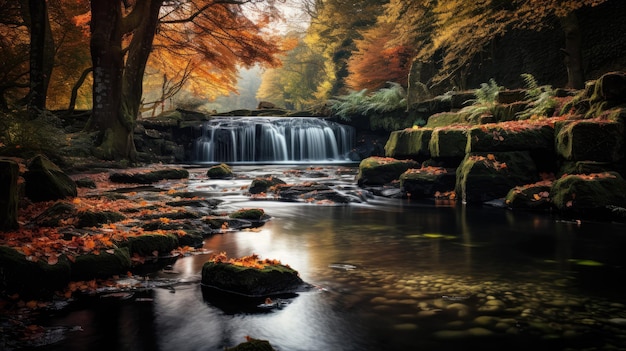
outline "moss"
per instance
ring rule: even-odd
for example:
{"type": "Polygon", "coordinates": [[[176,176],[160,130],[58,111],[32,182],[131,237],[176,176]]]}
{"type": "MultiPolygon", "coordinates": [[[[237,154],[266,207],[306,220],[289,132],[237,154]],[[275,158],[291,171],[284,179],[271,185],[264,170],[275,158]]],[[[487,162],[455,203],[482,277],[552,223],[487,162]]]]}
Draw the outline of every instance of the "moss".
{"type": "Polygon", "coordinates": [[[526,185],[518,186],[510,190],[505,199],[505,203],[509,208],[514,209],[539,210],[548,210],[552,205],[549,195],[552,184],[552,181],[542,181],[542,182],[526,185]]]}
{"type": "Polygon", "coordinates": [[[92,253],[79,256],[76,257],[75,261],[72,265],[71,275],[73,280],[87,280],[97,278],[107,278],[116,275],[125,274],[131,267],[131,262],[128,248],[114,248],[112,252],[108,250],[99,252],[98,256],[92,253]]]}
{"type": "Polygon", "coordinates": [[[626,181],[617,172],[608,172],[583,175],[569,175],[562,177],[555,181],[551,189],[550,195],[556,208],[562,211],[571,212],[579,212],[597,209],[603,209],[609,206],[626,207],[626,181]]]}
{"type": "Polygon", "coordinates": [[[420,164],[413,160],[400,160],[392,158],[373,157],[369,157],[363,160],[362,160],[359,166],[359,171],[357,175],[357,180],[359,185],[383,185],[399,179],[400,175],[410,168],[419,168],[420,164]]]}
{"type": "Polygon", "coordinates": [[[434,158],[464,157],[467,143],[467,137],[468,129],[465,127],[447,127],[445,128],[434,128],[429,145],[430,154],[434,158]]]}
{"type": "Polygon", "coordinates": [[[241,219],[254,220],[258,220],[262,219],[265,215],[265,213],[263,209],[259,208],[256,208],[252,209],[241,209],[229,215],[230,218],[241,219]]]}
{"type": "Polygon", "coordinates": [[[61,256],[56,264],[50,265],[42,261],[33,262],[28,260],[26,256],[12,248],[4,246],[0,246],[0,291],[7,294],[17,293],[22,298],[41,298],[51,296],[55,291],[60,290],[69,283],[71,272],[70,262],[65,256],[61,256]]]}
{"type": "Polygon", "coordinates": [[[163,235],[159,234],[146,234],[138,236],[131,237],[119,244],[120,246],[127,247],[131,256],[135,254],[142,256],[152,256],[154,252],[158,252],[160,254],[168,254],[173,250],[179,247],[178,237],[174,235],[170,234],[163,235]]]}
{"type": "Polygon", "coordinates": [[[121,221],[127,218],[119,212],[111,211],[94,212],[90,211],[85,211],[83,212],[79,212],[78,215],[79,220],[76,227],[80,228],[87,227],[97,227],[103,224],[113,223],[121,221]]]}
{"type": "Polygon", "coordinates": [[[408,170],[400,176],[400,183],[403,190],[412,198],[433,197],[437,192],[444,193],[449,191],[453,191],[455,187],[456,177],[454,172],[448,172],[448,170],[444,168],[434,167],[426,167],[419,169],[412,169],[408,170]]]}
{"type": "Polygon", "coordinates": [[[554,148],[554,129],[548,125],[524,123],[512,125],[493,124],[475,127],[469,129],[465,152],[500,151],[544,150],[547,152],[553,152],[554,148]]]}
{"type": "Polygon", "coordinates": [[[431,138],[432,132],[432,128],[418,128],[414,129],[406,129],[392,132],[385,146],[385,157],[404,157],[416,159],[426,159],[430,157],[430,154],[428,146],[431,138]]]}
{"type": "Polygon", "coordinates": [[[430,116],[425,126],[427,128],[433,128],[450,126],[455,125],[469,125],[471,124],[469,120],[470,115],[469,113],[451,112],[441,112],[430,116]]]}
{"type": "Polygon", "coordinates": [[[210,167],[207,171],[206,174],[208,178],[213,179],[225,179],[232,178],[234,175],[232,170],[231,167],[226,164],[222,163],[221,164],[214,166],[210,167]]]}
{"type": "Polygon", "coordinates": [[[286,266],[279,264],[267,265],[261,269],[239,266],[227,263],[218,263],[209,261],[204,264],[202,270],[202,284],[212,287],[246,296],[264,296],[290,292],[299,287],[303,282],[298,275],[298,272],[286,266]]]}
{"type": "Polygon", "coordinates": [[[581,161],[617,162],[623,159],[624,136],[624,127],[621,123],[601,121],[580,120],[561,123],[557,128],[558,132],[556,136],[556,150],[559,156],[566,160],[581,161]]]}

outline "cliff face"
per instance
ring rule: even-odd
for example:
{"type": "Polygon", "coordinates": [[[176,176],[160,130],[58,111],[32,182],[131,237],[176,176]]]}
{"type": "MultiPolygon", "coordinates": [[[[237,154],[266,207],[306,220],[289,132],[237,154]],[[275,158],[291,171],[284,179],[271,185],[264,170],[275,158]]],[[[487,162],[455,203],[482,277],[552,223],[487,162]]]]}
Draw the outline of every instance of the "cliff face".
{"type": "MultiPolygon", "coordinates": [[[[518,76],[522,73],[530,73],[542,84],[547,84],[556,87],[563,87],[568,79],[561,49],[565,43],[564,34],[556,18],[549,28],[540,32],[514,30],[494,42],[481,59],[467,72],[466,88],[476,87],[492,78],[499,84],[511,88],[523,87],[523,80],[518,76]]],[[[626,42],[623,38],[623,33],[626,33],[626,2],[613,0],[592,8],[584,8],[577,12],[582,38],[582,50],[585,80],[598,79],[602,74],[612,71],[622,71],[626,69],[626,42]]]]}

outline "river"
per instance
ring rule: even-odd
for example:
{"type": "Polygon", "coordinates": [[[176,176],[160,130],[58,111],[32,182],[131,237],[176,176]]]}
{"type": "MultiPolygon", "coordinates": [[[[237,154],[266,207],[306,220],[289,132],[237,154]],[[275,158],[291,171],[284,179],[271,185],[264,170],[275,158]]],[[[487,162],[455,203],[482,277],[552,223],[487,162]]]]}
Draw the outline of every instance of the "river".
{"type": "Polygon", "coordinates": [[[346,205],[322,205],[292,202],[251,200],[242,189],[254,175],[275,174],[288,182],[313,180],[331,183],[338,189],[354,189],[355,166],[323,166],[320,172],[330,174],[331,178],[291,178],[290,166],[248,166],[233,166],[235,173],[248,175],[246,179],[208,180],[201,176],[207,169],[193,168],[188,188],[205,196],[221,197],[225,209],[260,207],[272,218],[256,231],[237,231],[207,237],[203,245],[207,253],[177,259],[170,268],[149,273],[149,280],[172,279],[178,283],[146,291],[123,300],[95,298],[77,302],[46,317],[41,323],[70,329],[65,338],[40,350],[222,350],[245,341],[246,336],[268,340],[277,351],[460,350],[464,349],[507,350],[548,349],[555,350],[626,349],[626,290],[623,286],[626,241],[624,224],[562,220],[546,213],[515,212],[501,208],[465,206],[373,197],[365,202],[346,205]],[[199,284],[201,267],[211,254],[224,251],[232,258],[256,253],[262,258],[277,259],[297,270],[304,281],[314,286],[310,290],[276,298],[274,308],[265,308],[216,295],[199,284]]]}

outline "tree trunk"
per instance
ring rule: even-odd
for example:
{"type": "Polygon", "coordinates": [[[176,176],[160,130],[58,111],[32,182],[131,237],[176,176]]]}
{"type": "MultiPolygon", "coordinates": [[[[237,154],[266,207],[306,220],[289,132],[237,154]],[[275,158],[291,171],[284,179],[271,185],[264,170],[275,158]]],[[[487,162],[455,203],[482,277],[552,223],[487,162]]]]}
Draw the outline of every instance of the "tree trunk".
{"type": "Polygon", "coordinates": [[[47,76],[45,65],[45,59],[46,31],[48,19],[47,12],[47,5],[45,0],[29,0],[28,5],[30,21],[30,58],[29,62],[30,66],[30,90],[28,98],[28,106],[29,118],[34,119],[45,109],[47,84],[47,76]]]}
{"type": "Polygon", "coordinates": [[[93,101],[92,114],[86,129],[102,132],[102,139],[101,143],[94,152],[95,156],[105,159],[125,159],[133,157],[134,145],[127,135],[132,132],[132,125],[125,124],[121,117],[121,100],[123,65],[122,38],[121,26],[122,14],[119,0],[100,0],[91,2],[91,40],[90,45],[93,68],[93,101]]]}
{"type": "Polygon", "coordinates": [[[567,16],[560,18],[561,25],[565,34],[565,48],[562,50],[565,56],[564,61],[567,68],[568,80],[566,87],[576,89],[580,89],[584,88],[584,78],[580,28],[577,16],[574,12],[570,12],[567,16]]]}
{"type": "Polygon", "coordinates": [[[18,219],[18,208],[19,198],[18,189],[19,167],[17,163],[11,160],[5,159],[6,160],[0,159],[0,231],[5,231],[17,229],[19,228],[18,219]]]}

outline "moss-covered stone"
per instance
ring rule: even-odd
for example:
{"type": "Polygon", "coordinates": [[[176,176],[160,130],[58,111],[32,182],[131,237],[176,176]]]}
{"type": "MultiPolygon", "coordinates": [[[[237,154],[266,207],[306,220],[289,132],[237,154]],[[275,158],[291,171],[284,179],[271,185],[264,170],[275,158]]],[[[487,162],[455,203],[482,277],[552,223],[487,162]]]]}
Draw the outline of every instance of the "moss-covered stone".
{"type": "Polygon", "coordinates": [[[399,179],[400,175],[409,169],[414,168],[419,168],[420,164],[416,161],[412,160],[400,160],[392,158],[374,157],[369,157],[361,161],[359,167],[359,171],[357,175],[357,181],[360,186],[365,185],[383,185],[399,179]]]}
{"type": "Polygon", "coordinates": [[[99,212],[87,211],[82,211],[77,214],[78,218],[78,222],[75,226],[79,228],[88,227],[98,227],[104,224],[115,223],[124,220],[126,217],[122,214],[118,212],[114,211],[103,211],[99,212]]]}
{"type": "Polygon", "coordinates": [[[248,191],[251,194],[257,194],[264,193],[268,192],[271,187],[281,184],[286,184],[286,182],[279,178],[272,176],[265,176],[261,177],[257,177],[252,181],[248,191]]]}
{"type": "Polygon", "coordinates": [[[54,227],[58,226],[62,220],[66,220],[77,216],[78,212],[75,205],[71,203],[63,201],[57,201],[34,218],[30,220],[32,223],[42,227],[54,227]]]}
{"type": "Polygon", "coordinates": [[[552,207],[550,196],[550,192],[552,185],[552,181],[542,181],[532,184],[517,186],[510,190],[505,199],[505,204],[512,209],[535,210],[546,210],[552,207]]]}
{"type": "Polygon", "coordinates": [[[263,209],[259,208],[246,208],[244,209],[240,209],[234,212],[229,215],[230,218],[240,219],[255,220],[260,220],[264,218],[265,217],[265,213],[263,209]]]}
{"type": "Polygon", "coordinates": [[[457,177],[455,190],[458,196],[465,203],[480,203],[505,197],[512,188],[521,185],[534,183],[538,181],[538,176],[534,162],[528,152],[522,151],[514,152],[478,153],[468,153],[457,170],[457,177]]]}
{"type": "Polygon", "coordinates": [[[575,161],[620,162],[624,157],[623,151],[624,145],[624,127],[621,123],[592,120],[578,120],[565,122],[557,127],[556,148],[557,154],[566,160],[575,161]]]}
{"type": "Polygon", "coordinates": [[[434,128],[450,126],[455,125],[469,125],[471,124],[469,120],[470,114],[466,113],[456,112],[442,112],[430,116],[425,126],[425,127],[430,128],[434,128]]]}
{"type": "Polygon", "coordinates": [[[108,278],[115,275],[122,275],[127,273],[131,268],[131,261],[128,248],[116,248],[100,251],[97,255],[92,253],[77,256],[71,266],[71,274],[72,280],[88,280],[98,278],[108,278]]]}
{"type": "Polygon", "coordinates": [[[241,343],[234,347],[226,348],[226,351],[276,351],[267,340],[262,340],[249,338],[246,342],[241,343]]]}
{"type": "Polygon", "coordinates": [[[18,293],[23,299],[50,297],[55,291],[60,290],[69,283],[71,274],[71,269],[69,260],[63,256],[59,257],[58,262],[52,265],[40,260],[34,262],[30,260],[23,254],[10,247],[0,246],[0,292],[8,294],[18,293]]]}
{"type": "MultiPolygon", "coordinates": [[[[513,121],[517,120],[517,115],[528,107],[528,102],[521,101],[505,104],[496,104],[493,109],[493,116],[497,122],[502,122],[513,121]]],[[[498,96],[502,93],[501,91],[498,96]]]]}
{"type": "Polygon", "coordinates": [[[562,212],[568,213],[585,214],[583,213],[594,214],[606,210],[608,206],[626,207],[626,181],[622,176],[615,172],[608,172],[583,175],[570,175],[564,176],[555,181],[551,189],[550,194],[555,207],[562,212]]]}
{"type": "Polygon", "coordinates": [[[97,186],[94,180],[89,178],[80,178],[82,179],[77,179],[75,182],[77,187],[84,188],[95,189],[98,187],[97,186]]]}
{"type": "Polygon", "coordinates": [[[446,168],[436,167],[424,167],[419,169],[409,169],[400,176],[400,181],[401,187],[406,194],[412,198],[427,198],[434,197],[437,192],[443,193],[455,190],[456,175],[453,169],[450,173],[446,168]]]}
{"type": "Polygon", "coordinates": [[[263,269],[240,266],[228,263],[208,261],[203,265],[201,282],[205,285],[211,287],[246,296],[265,296],[291,292],[301,286],[303,283],[302,279],[298,276],[298,272],[289,267],[279,264],[266,265],[263,269]]]}
{"type": "Polygon", "coordinates": [[[603,172],[615,171],[615,165],[611,163],[606,162],[586,161],[567,161],[562,164],[557,176],[560,177],[564,175],[579,174],[604,173],[603,172]]]}
{"type": "Polygon", "coordinates": [[[69,197],[73,197],[77,196],[77,190],[75,182],[68,176],[55,164],[43,155],[37,155],[30,160],[27,164],[28,171],[24,173],[25,187],[25,195],[32,201],[37,202],[63,199],[69,197]]]}
{"type": "Polygon", "coordinates": [[[171,234],[145,234],[140,236],[130,237],[125,241],[119,243],[119,246],[127,247],[132,257],[135,253],[141,256],[151,256],[157,251],[159,255],[168,254],[173,250],[179,247],[178,237],[171,234]]]}
{"type": "Polygon", "coordinates": [[[146,172],[129,173],[119,172],[110,174],[109,180],[116,183],[143,184],[151,184],[166,179],[185,179],[189,177],[189,172],[184,169],[168,168],[170,169],[164,169],[146,172]]]}
{"type": "Polygon", "coordinates": [[[386,157],[400,158],[425,159],[430,158],[429,145],[432,133],[432,128],[412,128],[392,132],[389,137],[384,148],[386,157]]]}
{"type": "Polygon", "coordinates": [[[0,159],[0,231],[17,229],[19,226],[17,219],[18,215],[18,205],[19,201],[18,190],[18,186],[19,168],[18,164],[14,161],[6,159],[0,159]]]}
{"type": "Polygon", "coordinates": [[[434,158],[441,158],[464,157],[467,143],[468,131],[468,127],[444,127],[442,128],[434,128],[429,144],[430,155],[434,158]]]}
{"type": "Polygon", "coordinates": [[[234,174],[231,167],[226,164],[222,163],[221,164],[213,166],[208,169],[206,174],[208,178],[213,179],[229,179],[234,177],[234,174]]]}
{"type": "Polygon", "coordinates": [[[466,148],[466,152],[479,152],[540,150],[550,153],[554,153],[554,130],[551,126],[546,124],[520,123],[510,124],[491,124],[469,128],[466,148]]]}

